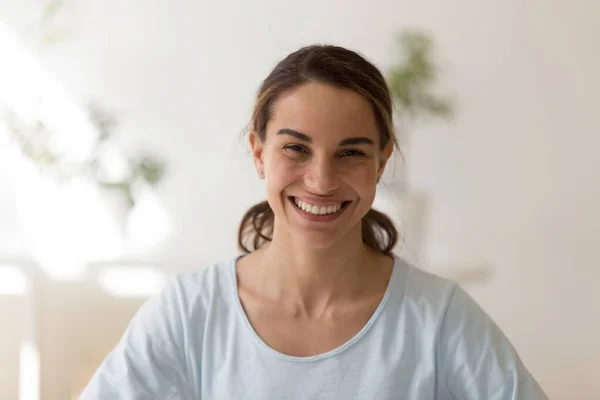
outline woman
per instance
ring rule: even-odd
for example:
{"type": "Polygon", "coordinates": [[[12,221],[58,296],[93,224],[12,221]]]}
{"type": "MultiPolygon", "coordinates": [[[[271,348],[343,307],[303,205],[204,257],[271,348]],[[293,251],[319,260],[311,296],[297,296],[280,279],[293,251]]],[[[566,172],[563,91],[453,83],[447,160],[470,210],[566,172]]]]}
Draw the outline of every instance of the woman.
{"type": "Polygon", "coordinates": [[[267,202],[256,205],[245,214],[240,228],[239,243],[244,255],[174,279],[160,296],[150,299],[134,317],[120,343],[105,360],[82,395],[81,399],[380,399],[480,399],[484,400],[547,399],[503,333],[461,288],[455,284],[409,266],[392,253],[398,235],[390,219],[372,209],[377,184],[396,144],[392,119],[392,99],[384,78],[374,65],[352,51],[332,46],[310,46],[296,51],[280,62],[261,85],[255,107],[249,139],[258,176],[266,181],[267,202]]]}

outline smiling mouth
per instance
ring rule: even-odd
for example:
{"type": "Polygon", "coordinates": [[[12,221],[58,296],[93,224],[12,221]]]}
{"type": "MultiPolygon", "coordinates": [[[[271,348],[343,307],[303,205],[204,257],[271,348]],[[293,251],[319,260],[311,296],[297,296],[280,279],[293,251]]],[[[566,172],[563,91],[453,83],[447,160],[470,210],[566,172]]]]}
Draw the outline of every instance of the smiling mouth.
{"type": "Polygon", "coordinates": [[[289,197],[290,201],[295,205],[295,207],[304,212],[316,216],[324,216],[336,214],[338,213],[351,203],[351,201],[343,201],[339,203],[335,204],[327,205],[317,205],[311,204],[305,201],[298,199],[294,197],[289,197]]]}

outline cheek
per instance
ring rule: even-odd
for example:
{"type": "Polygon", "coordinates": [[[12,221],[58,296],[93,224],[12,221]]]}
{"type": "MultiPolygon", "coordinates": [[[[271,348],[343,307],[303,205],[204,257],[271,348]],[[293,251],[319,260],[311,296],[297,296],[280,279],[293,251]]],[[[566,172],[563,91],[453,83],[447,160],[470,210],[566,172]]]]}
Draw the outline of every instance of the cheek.
{"type": "Polygon", "coordinates": [[[301,168],[299,168],[295,162],[285,155],[274,155],[269,158],[268,169],[268,187],[275,189],[282,189],[301,177],[301,168]]]}
{"type": "Polygon", "coordinates": [[[358,165],[348,168],[343,169],[343,175],[344,181],[357,190],[357,191],[364,192],[374,191],[377,183],[377,170],[369,163],[363,163],[365,164],[358,165]]]}

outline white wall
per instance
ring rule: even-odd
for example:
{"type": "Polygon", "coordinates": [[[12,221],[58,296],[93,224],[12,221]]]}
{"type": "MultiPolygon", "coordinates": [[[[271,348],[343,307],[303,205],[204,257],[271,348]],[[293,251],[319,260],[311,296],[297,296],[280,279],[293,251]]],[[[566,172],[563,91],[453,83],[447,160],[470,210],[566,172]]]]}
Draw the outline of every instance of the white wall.
{"type": "Polygon", "coordinates": [[[27,303],[27,299],[23,296],[4,296],[0,295],[0,395],[0,399],[13,399],[18,392],[19,388],[19,368],[20,346],[25,335],[25,331],[27,323],[26,319],[27,303]]]}
{"type": "MultiPolygon", "coordinates": [[[[235,234],[241,213],[263,195],[239,136],[249,119],[252,98],[260,81],[277,60],[296,47],[315,42],[331,42],[358,49],[384,68],[392,63],[393,36],[400,28],[416,26],[432,30],[440,48],[445,85],[456,92],[459,115],[451,124],[422,127],[409,152],[411,180],[415,186],[430,191],[433,199],[430,259],[436,262],[483,261],[493,268],[493,279],[471,291],[506,331],[539,381],[552,399],[595,399],[600,397],[600,296],[594,287],[600,279],[600,270],[596,268],[596,242],[600,225],[600,158],[595,154],[600,145],[600,122],[592,113],[600,90],[597,17],[600,7],[594,0],[566,2],[528,1],[429,0],[414,2],[391,0],[351,2],[341,0],[288,2],[270,0],[205,2],[182,0],[174,2],[120,1],[80,2],[74,13],[85,18],[74,25],[79,39],[39,53],[42,61],[74,96],[83,99],[96,98],[125,112],[127,133],[135,136],[135,142],[154,146],[171,158],[171,176],[160,195],[174,222],[174,234],[165,245],[144,256],[194,268],[235,251],[235,234]]],[[[5,17],[19,29],[19,2],[4,0],[5,17]]]]}

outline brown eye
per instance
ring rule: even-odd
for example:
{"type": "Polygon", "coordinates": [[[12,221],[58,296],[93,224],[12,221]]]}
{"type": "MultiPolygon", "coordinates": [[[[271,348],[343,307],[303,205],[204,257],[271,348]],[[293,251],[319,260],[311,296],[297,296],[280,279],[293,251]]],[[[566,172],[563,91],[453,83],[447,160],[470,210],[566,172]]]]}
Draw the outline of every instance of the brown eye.
{"type": "Polygon", "coordinates": [[[291,144],[284,147],[284,150],[289,151],[293,153],[305,154],[309,154],[308,150],[303,146],[301,145],[295,144],[291,144]]]}
{"type": "Polygon", "coordinates": [[[353,149],[349,149],[341,152],[341,157],[361,157],[365,155],[362,151],[357,150],[353,149]]]}

